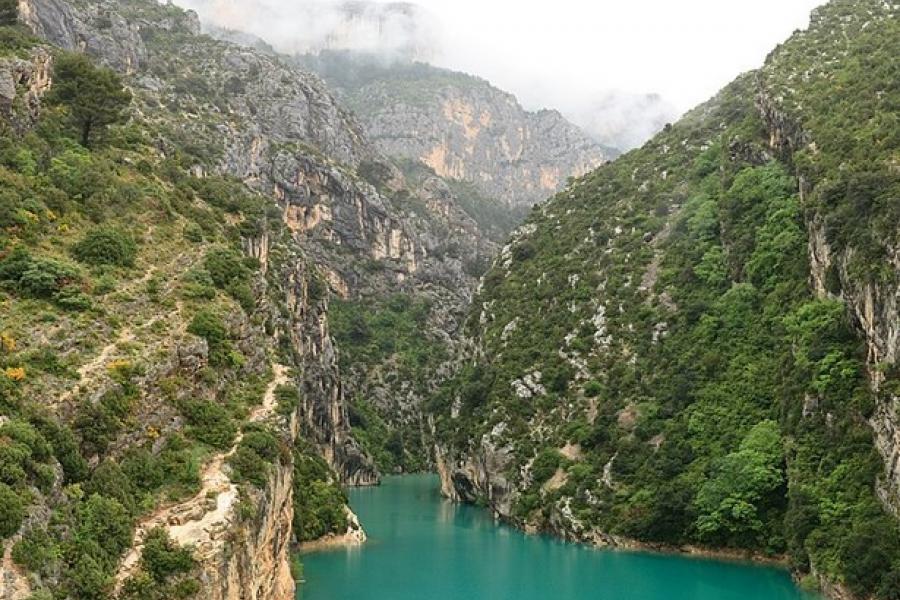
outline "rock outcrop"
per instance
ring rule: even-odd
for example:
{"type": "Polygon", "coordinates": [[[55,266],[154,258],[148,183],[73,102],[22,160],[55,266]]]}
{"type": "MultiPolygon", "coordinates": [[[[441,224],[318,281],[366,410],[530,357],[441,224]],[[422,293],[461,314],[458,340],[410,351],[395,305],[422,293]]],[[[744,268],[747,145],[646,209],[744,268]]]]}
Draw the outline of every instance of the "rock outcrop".
{"type": "Polygon", "coordinates": [[[32,51],[28,57],[8,57],[0,58],[0,117],[17,129],[22,130],[32,125],[37,117],[41,98],[50,86],[52,63],[52,57],[47,49],[37,48],[32,51]]]}
{"type": "Polygon", "coordinates": [[[337,52],[323,52],[316,56],[299,58],[300,64],[320,72],[360,118],[373,142],[388,156],[421,162],[442,178],[472,183],[489,199],[515,210],[524,211],[559,190],[570,177],[578,176],[615,157],[618,152],[600,146],[555,110],[525,111],[513,95],[506,93],[475,77],[416,63],[397,63],[387,67],[377,57],[337,52]]]}

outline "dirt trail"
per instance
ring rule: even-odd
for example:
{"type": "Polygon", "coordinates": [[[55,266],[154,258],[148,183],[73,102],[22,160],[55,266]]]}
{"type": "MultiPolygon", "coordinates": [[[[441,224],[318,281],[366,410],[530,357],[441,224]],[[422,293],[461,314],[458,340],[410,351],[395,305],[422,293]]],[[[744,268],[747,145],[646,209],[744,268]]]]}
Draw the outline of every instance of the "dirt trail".
{"type": "MultiPolygon", "coordinates": [[[[83,390],[100,376],[121,347],[137,339],[135,329],[129,326],[125,326],[115,340],[105,346],[97,356],[77,369],[78,381],[73,387],[59,396],[57,403],[62,404],[72,399],[75,394],[83,390]]],[[[137,327],[138,331],[147,330],[163,319],[173,321],[182,312],[182,302],[178,300],[173,310],[166,313],[158,314],[142,325],[137,327]]],[[[151,265],[140,279],[136,280],[123,290],[130,293],[150,281],[157,271],[156,266],[151,265]]],[[[183,334],[185,327],[181,326],[175,334],[183,334]]]]}
{"type": "Polygon", "coordinates": [[[28,577],[15,563],[12,559],[12,549],[15,544],[20,538],[18,535],[5,541],[6,546],[2,559],[2,572],[0,572],[0,597],[13,600],[23,600],[31,596],[31,589],[28,577]]]}
{"type": "MultiPolygon", "coordinates": [[[[234,454],[243,438],[242,432],[236,436],[230,451],[214,455],[203,469],[201,475],[201,489],[194,497],[182,503],[163,507],[141,520],[136,527],[132,546],[123,559],[116,577],[116,591],[137,568],[142,552],[144,539],[149,532],[158,527],[166,527],[171,539],[180,545],[193,545],[196,549],[197,558],[201,559],[215,550],[217,541],[229,528],[234,506],[238,498],[238,488],[230,479],[225,470],[227,459],[234,454]]],[[[287,384],[289,380],[287,367],[277,364],[273,364],[274,377],[267,387],[261,404],[250,415],[249,422],[262,422],[274,413],[277,402],[275,393],[278,386],[287,384]]]]}

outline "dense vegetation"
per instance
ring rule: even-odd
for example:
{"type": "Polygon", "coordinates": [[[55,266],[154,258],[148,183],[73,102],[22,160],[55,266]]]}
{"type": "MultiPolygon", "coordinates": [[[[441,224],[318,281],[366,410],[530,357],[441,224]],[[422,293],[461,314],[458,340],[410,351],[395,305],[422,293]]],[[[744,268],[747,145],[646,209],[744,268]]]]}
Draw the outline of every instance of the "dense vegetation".
{"type": "MultiPolygon", "coordinates": [[[[836,265],[828,276],[834,293],[855,282],[890,282],[898,276],[883,258],[897,240],[898,176],[890,161],[898,146],[896,56],[900,51],[896,17],[883,2],[839,2],[820,9],[809,32],[797,35],[771,55],[764,70],[743,77],[642,148],[580,180],[532,214],[525,229],[487,275],[468,324],[489,358],[466,367],[433,403],[442,436],[458,454],[479,453],[482,438],[511,455],[503,474],[517,491],[512,519],[553,529],[594,530],[670,545],[697,544],[787,556],[800,574],[814,570],[861,596],[896,597],[900,551],[900,532],[874,491],[883,468],[867,421],[877,400],[866,379],[865,352],[841,296],[816,296],[809,287],[807,220],[822,220],[836,252],[854,248],[843,275],[836,265]],[[780,118],[764,121],[752,100],[761,92],[782,100],[780,118]],[[797,122],[809,137],[801,146],[789,127],[797,122]]],[[[885,367],[887,385],[896,385],[896,373],[885,367]]]]}
{"type": "Polygon", "coordinates": [[[200,582],[189,577],[196,565],[190,550],[178,547],[170,541],[164,530],[156,529],[148,534],[142,555],[139,572],[128,580],[123,587],[122,598],[129,600],[182,600],[194,597],[200,590],[200,582]]]}
{"type": "MultiPolygon", "coordinates": [[[[234,328],[256,309],[252,284],[259,276],[257,263],[242,258],[240,240],[259,231],[265,218],[265,203],[237,183],[217,176],[200,179],[188,174],[192,161],[175,149],[163,158],[147,125],[135,119],[126,122],[128,95],[119,76],[82,57],[56,52],[53,94],[33,127],[21,128],[24,118],[0,119],[0,351],[0,507],[0,537],[16,563],[46,587],[34,589],[38,597],[109,598],[122,553],[131,546],[134,523],[158,504],[190,498],[200,489],[200,466],[209,454],[229,449],[241,429],[244,435],[230,463],[234,479],[243,485],[263,485],[274,461],[287,460],[279,440],[263,425],[244,425],[250,409],[261,401],[267,374],[250,365],[234,328]],[[209,362],[194,379],[185,373],[160,371],[169,337],[180,328],[208,342],[209,362]],[[89,362],[109,340],[114,340],[109,358],[95,366],[89,362]],[[172,417],[183,419],[183,431],[163,429],[172,417]],[[154,405],[143,401],[149,388],[162,400],[154,405]]],[[[159,531],[148,538],[140,569],[123,590],[124,598],[191,598],[198,590],[190,549],[177,548],[159,531]]],[[[26,52],[34,41],[15,27],[0,27],[0,39],[17,41],[16,52],[26,52]]]]}
{"type": "MultiPolygon", "coordinates": [[[[407,396],[425,397],[431,393],[435,367],[448,360],[445,341],[427,335],[430,307],[428,301],[405,294],[396,294],[384,300],[333,301],[329,315],[333,334],[341,349],[341,367],[346,371],[363,370],[370,381],[381,377],[387,385],[393,384],[407,396]]],[[[417,406],[407,406],[409,414],[397,415],[404,399],[392,397],[378,407],[365,389],[350,399],[350,418],[354,436],[373,457],[382,472],[392,472],[399,468],[407,473],[426,469],[429,451],[423,442],[422,424],[417,406]]],[[[406,404],[415,404],[414,400],[408,399],[406,404]]]]}
{"type": "Polygon", "coordinates": [[[311,448],[301,441],[294,450],[294,477],[293,481],[294,491],[294,533],[296,538],[302,542],[315,540],[327,535],[342,535],[347,531],[348,519],[346,511],[347,497],[340,485],[336,482],[334,474],[322,458],[311,448]]]}
{"type": "Polygon", "coordinates": [[[0,0],[0,26],[8,26],[15,25],[18,19],[18,0],[0,0]]]}

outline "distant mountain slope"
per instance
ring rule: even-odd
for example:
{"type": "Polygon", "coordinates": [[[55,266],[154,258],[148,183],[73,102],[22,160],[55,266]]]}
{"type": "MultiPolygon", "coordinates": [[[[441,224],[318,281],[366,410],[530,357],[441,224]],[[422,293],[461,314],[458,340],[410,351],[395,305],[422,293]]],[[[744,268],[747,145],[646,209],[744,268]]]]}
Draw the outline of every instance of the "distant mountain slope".
{"type": "Polygon", "coordinates": [[[900,4],[878,0],[835,0],[814,12],[810,27],[775,49],[760,70],[744,75],[642,147],[580,179],[533,212],[486,276],[467,323],[474,347],[460,375],[437,402],[445,492],[452,497],[488,504],[495,513],[520,525],[598,544],[696,545],[786,558],[807,585],[819,583],[833,598],[897,598],[900,561],[900,436],[900,311],[900,71],[900,4]]]}
{"type": "Polygon", "coordinates": [[[555,111],[527,112],[514,97],[478,78],[420,63],[387,62],[376,56],[342,52],[324,51],[319,54],[297,57],[299,64],[322,75],[360,119],[374,143],[389,156],[419,161],[444,178],[473,184],[486,196],[516,210],[530,207],[564,185],[568,177],[582,174],[617,155],[615,150],[602,147],[555,111]]]}

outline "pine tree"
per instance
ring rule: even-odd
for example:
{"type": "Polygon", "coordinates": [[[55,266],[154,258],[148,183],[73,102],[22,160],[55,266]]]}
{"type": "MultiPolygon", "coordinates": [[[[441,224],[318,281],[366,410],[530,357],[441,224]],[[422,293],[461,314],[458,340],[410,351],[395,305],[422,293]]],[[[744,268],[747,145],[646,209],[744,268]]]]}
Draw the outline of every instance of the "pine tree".
{"type": "Polygon", "coordinates": [[[128,90],[124,89],[120,76],[110,69],[95,66],[86,56],[78,54],[66,54],[58,57],[54,70],[53,86],[47,100],[49,104],[63,106],[68,110],[74,125],[78,130],[82,146],[89,147],[97,133],[105,130],[108,126],[125,120],[125,111],[133,97],[128,90]]]}

